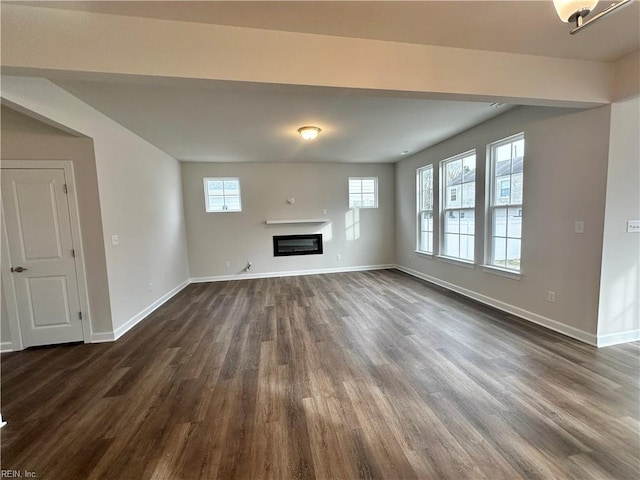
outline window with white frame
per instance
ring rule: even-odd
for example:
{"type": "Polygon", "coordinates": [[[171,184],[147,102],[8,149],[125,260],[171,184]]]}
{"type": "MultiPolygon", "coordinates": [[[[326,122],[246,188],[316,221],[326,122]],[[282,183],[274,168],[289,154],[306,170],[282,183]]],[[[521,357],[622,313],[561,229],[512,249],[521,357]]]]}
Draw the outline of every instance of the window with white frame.
{"type": "Polygon", "coordinates": [[[204,182],[205,206],[207,213],[218,212],[242,212],[241,204],[240,182],[238,177],[205,177],[204,182]]]}
{"type": "Polygon", "coordinates": [[[440,165],[441,193],[440,216],[440,228],[441,234],[440,253],[442,256],[474,262],[475,228],[475,196],[476,174],[476,156],[474,150],[442,161],[440,165]]]}
{"type": "Polygon", "coordinates": [[[348,181],[349,191],[349,208],[378,208],[378,192],[377,185],[378,181],[377,177],[349,177],[348,181]]]}
{"type": "Polygon", "coordinates": [[[487,260],[490,265],[519,272],[521,260],[523,189],[523,167],[525,140],[523,133],[504,139],[489,145],[489,169],[491,176],[489,198],[489,210],[487,222],[490,232],[487,260]]]}
{"type": "Polygon", "coordinates": [[[418,218],[417,222],[418,230],[417,250],[429,254],[433,253],[433,193],[433,165],[428,165],[417,170],[418,218]]]}

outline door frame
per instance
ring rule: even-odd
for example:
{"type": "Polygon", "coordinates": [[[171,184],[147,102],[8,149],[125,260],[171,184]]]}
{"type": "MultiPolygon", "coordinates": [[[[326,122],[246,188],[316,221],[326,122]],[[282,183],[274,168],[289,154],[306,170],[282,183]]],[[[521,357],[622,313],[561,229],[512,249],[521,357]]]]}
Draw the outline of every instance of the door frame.
{"type": "MultiPolygon", "coordinates": [[[[83,245],[80,226],[76,185],[72,161],[66,160],[2,160],[1,170],[8,169],[34,170],[51,169],[63,169],[67,185],[67,197],[69,208],[71,230],[75,253],[75,266],[80,307],[82,314],[83,343],[90,343],[92,338],[91,317],[85,266],[83,245]]],[[[7,230],[3,211],[2,218],[2,259],[1,278],[4,291],[11,337],[11,343],[7,342],[0,344],[1,352],[24,350],[20,323],[18,319],[18,311],[14,280],[8,269],[10,259],[7,230]]]]}

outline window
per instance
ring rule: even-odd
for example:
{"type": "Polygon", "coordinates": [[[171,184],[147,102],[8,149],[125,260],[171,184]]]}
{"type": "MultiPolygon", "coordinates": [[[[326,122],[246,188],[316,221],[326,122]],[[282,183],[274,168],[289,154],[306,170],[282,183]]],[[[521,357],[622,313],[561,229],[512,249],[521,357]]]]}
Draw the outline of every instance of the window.
{"type": "Polygon", "coordinates": [[[500,180],[500,190],[499,188],[500,193],[499,195],[501,199],[507,199],[510,195],[510,183],[511,185],[510,179],[502,179],[504,180],[500,180]]]}
{"type": "Polygon", "coordinates": [[[207,212],[238,212],[242,211],[241,204],[240,185],[239,178],[235,177],[209,177],[204,179],[205,207],[207,212]]]}
{"type": "Polygon", "coordinates": [[[442,256],[474,262],[475,219],[475,193],[476,159],[475,151],[471,151],[441,162],[441,172],[440,176],[442,188],[441,221],[441,242],[440,252],[442,256]]]}
{"type": "Polygon", "coordinates": [[[433,253],[433,166],[429,165],[422,168],[418,169],[417,174],[418,210],[418,232],[417,251],[428,253],[433,253]]]}
{"type": "Polygon", "coordinates": [[[489,216],[487,220],[490,230],[490,235],[488,253],[488,263],[493,266],[520,272],[521,248],[523,184],[524,135],[520,134],[489,145],[489,167],[491,174],[489,198],[489,216]]]}
{"type": "Polygon", "coordinates": [[[349,208],[378,208],[377,182],[377,177],[349,177],[349,208]]]}

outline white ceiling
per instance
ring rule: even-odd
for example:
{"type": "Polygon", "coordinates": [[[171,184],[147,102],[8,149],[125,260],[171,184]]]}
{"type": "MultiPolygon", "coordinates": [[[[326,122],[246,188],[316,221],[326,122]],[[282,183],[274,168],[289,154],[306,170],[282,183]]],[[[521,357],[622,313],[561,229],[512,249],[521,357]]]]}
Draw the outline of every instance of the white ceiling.
{"type": "MultiPolygon", "coordinates": [[[[404,149],[414,153],[505,111],[509,106],[497,109],[483,103],[407,98],[391,93],[362,92],[354,90],[214,81],[206,82],[109,76],[98,78],[69,75],[52,79],[60,86],[181,161],[208,161],[393,162],[399,160],[404,149]],[[316,142],[302,142],[295,130],[308,123],[324,129],[316,142]]],[[[570,26],[559,21],[551,1],[396,1],[380,2],[358,1],[272,1],[194,2],[187,1],[19,2],[24,4],[154,18],[434,45],[603,61],[612,61],[640,48],[640,7],[637,2],[575,36],[569,35],[570,26]]]]}
{"type": "Polygon", "coordinates": [[[237,82],[197,82],[114,79],[110,80],[55,80],[58,85],[181,161],[244,162],[344,162],[366,163],[394,162],[400,159],[402,150],[415,153],[504,111],[509,107],[495,108],[486,103],[444,101],[379,96],[346,89],[286,86],[237,82]],[[322,129],[321,137],[311,142],[303,142],[296,130],[303,125],[315,125],[322,129]]]}

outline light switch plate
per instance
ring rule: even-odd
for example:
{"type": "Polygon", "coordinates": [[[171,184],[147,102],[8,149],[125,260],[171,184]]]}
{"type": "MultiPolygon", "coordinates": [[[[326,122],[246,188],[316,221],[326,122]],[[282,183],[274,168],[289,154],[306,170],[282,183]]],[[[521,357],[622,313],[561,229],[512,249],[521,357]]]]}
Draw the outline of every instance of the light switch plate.
{"type": "Polygon", "coordinates": [[[115,246],[119,245],[119,236],[117,235],[112,235],[111,240],[113,246],[115,246]]]}
{"type": "Polygon", "coordinates": [[[580,234],[584,233],[584,222],[582,221],[576,221],[575,224],[575,233],[580,234]]]}
{"type": "Polygon", "coordinates": [[[640,220],[628,220],[627,223],[626,233],[640,233],[640,220]]]}

